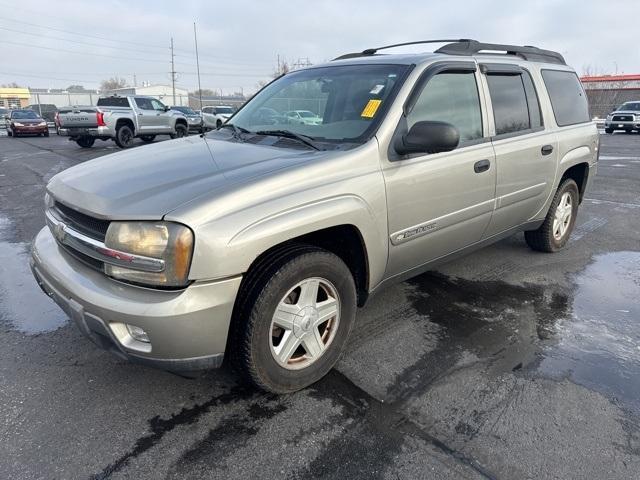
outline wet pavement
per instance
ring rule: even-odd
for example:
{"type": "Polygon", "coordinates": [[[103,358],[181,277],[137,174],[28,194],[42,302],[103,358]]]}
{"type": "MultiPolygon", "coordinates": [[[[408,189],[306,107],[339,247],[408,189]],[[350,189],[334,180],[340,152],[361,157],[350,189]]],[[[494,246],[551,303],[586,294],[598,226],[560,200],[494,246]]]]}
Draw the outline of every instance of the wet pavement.
{"type": "Polygon", "coordinates": [[[42,201],[44,183],[61,169],[113,151],[109,142],[85,151],[61,138],[0,138],[0,434],[0,478],[226,478],[501,478],[640,478],[640,135],[605,136],[597,180],[582,204],[573,237],[564,251],[551,255],[531,252],[520,234],[443,267],[381,292],[360,312],[346,356],[326,378],[302,392],[277,398],[242,387],[225,369],[189,379],[122,362],[88,343],[32,280],[27,263],[29,242],[43,224],[42,201]]]}

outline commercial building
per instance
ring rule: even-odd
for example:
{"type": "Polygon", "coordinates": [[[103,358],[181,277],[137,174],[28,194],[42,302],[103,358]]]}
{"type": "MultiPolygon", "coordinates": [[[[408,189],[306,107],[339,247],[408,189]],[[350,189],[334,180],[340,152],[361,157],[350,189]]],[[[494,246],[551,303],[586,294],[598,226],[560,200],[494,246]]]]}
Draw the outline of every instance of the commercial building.
{"type": "Polygon", "coordinates": [[[631,75],[582,76],[581,80],[586,92],[588,98],[591,111],[591,115],[595,118],[603,118],[617,107],[622,104],[628,101],[640,101],[640,74],[635,74],[631,75]]]}
{"type": "Polygon", "coordinates": [[[2,87],[0,90],[0,107],[13,109],[26,107],[29,103],[30,97],[30,92],[28,88],[6,88],[2,87]]]}
{"type": "Polygon", "coordinates": [[[147,85],[143,86],[126,87],[103,92],[101,93],[104,95],[118,95],[122,96],[139,95],[143,95],[155,97],[167,105],[189,106],[188,94],[187,90],[175,87],[175,103],[173,96],[173,88],[169,85],[147,85]]]}

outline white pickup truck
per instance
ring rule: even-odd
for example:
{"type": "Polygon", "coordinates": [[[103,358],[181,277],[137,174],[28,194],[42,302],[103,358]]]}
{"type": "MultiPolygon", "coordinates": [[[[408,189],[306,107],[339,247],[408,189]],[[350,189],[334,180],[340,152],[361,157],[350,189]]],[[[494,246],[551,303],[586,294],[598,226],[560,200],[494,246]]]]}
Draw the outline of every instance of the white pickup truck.
{"type": "Polygon", "coordinates": [[[119,147],[127,148],[133,145],[134,138],[139,138],[145,142],[152,142],[157,135],[169,135],[172,139],[188,135],[188,123],[186,117],[181,112],[171,109],[155,98],[146,96],[111,96],[98,99],[97,106],[77,106],[60,108],[58,113],[59,135],[68,136],[81,147],[86,148],[92,147],[96,139],[105,140],[114,140],[119,147]]]}

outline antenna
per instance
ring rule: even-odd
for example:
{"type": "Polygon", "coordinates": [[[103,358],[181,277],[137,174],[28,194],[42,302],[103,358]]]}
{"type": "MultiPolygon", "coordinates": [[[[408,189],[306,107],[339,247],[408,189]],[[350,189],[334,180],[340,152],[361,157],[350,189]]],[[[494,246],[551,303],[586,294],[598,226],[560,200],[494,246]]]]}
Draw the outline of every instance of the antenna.
{"type": "Polygon", "coordinates": [[[203,106],[202,99],[202,94],[200,74],[199,63],[198,47],[197,38],[196,24],[194,21],[194,40],[195,44],[196,62],[197,66],[198,88],[200,108],[201,110],[203,106]]]}
{"type": "Polygon", "coordinates": [[[171,37],[171,42],[170,46],[171,52],[171,75],[172,85],[173,101],[173,105],[176,105],[176,98],[175,85],[176,75],[174,61],[174,48],[173,37],[171,37]]]}

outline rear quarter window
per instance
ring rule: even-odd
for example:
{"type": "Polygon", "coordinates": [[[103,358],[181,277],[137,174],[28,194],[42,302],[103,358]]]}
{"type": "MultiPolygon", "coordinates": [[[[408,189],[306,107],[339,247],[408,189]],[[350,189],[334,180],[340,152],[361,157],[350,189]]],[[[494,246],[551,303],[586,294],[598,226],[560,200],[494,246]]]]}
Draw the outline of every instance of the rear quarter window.
{"type": "Polygon", "coordinates": [[[567,126],[591,121],[586,95],[577,75],[573,72],[553,70],[542,70],[542,76],[550,98],[556,122],[560,126],[567,126]]]}

